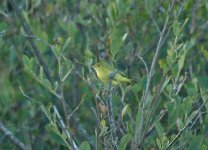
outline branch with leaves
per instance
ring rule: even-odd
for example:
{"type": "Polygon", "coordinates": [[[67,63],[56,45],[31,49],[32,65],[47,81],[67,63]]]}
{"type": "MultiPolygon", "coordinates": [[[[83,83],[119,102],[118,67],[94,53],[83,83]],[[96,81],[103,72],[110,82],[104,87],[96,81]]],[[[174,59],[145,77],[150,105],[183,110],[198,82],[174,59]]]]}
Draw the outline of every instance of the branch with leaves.
{"type": "MultiPolygon", "coordinates": [[[[45,74],[47,78],[51,83],[52,81],[52,80],[48,66],[45,62],[44,58],[43,57],[37,47],[33,41],[33,39],[32,38],[28,38],[29,41],[31,45],[33,54],[34,54],[37,59],[39,63],[43,68],[45,74]]],[[[22,26],[24,30],[28,36],[34,37],[34,36],[29,26],[26,21],[26,20],[23,16],[20,9],[18,7],[17,3],[13,0],[9,0],[9,1],[11,4],[13,8],[16,13],[20,23],[21,23],[22,26]]]]}
{"type": "Polygon", "coordinates": [[[18,149],[23,150],[27,150],[27,148],[24,143],[23,143],[16,137],[14,135],[10,130],[6,128],[2,122],[0,122],[0,131],[5,137],[7,139],[17,147],[18,149]]]}

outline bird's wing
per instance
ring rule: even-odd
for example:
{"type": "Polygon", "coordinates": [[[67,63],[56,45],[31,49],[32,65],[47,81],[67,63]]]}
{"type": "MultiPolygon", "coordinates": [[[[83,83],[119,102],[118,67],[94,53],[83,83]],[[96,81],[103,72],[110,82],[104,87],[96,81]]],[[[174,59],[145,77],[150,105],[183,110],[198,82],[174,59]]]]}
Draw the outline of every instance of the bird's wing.
{"type": "Polygon", "coordinates": [[[124,82],[131,83],[131,79],[130,79],[124,74],[120,71],[119,70],[115,76],[114,80],[118,82],[124,82]]]}

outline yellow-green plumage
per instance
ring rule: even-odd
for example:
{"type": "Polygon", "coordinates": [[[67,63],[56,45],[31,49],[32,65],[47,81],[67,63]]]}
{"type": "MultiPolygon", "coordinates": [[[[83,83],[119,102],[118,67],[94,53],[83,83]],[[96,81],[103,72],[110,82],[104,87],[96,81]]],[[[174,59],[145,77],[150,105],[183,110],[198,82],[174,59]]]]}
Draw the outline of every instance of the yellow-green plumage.
{"type": "Polygon", "coordinates": [[[112,68],[111,66],[104,62],[100,62],[96,63],[93,67],[98,75],[96,76],[105,84],[109,84],[110,78],[111,75],[115,73],[115,75],[112,81],[113,86],[114,85],[117,85],[119,83],[130,83],[134,82],[134,80],[127,78],[122,72],[118,71],[117,70],[112,68]]]}

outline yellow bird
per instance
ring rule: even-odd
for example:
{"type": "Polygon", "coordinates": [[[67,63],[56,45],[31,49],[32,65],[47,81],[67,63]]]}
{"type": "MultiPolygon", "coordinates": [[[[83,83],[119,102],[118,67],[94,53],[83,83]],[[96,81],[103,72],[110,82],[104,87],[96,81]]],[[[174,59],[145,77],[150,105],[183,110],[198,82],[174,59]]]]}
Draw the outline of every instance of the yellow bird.
{"type": "Polygon", "coordinates": [[[122,72],[115,69],[106,63],[104,62],[99,62],[97,63],[93,66],[92,66],[95,70],[98,78],[103,82],[104,85],[109,84],[110,80],[110,78],[113,78],[112,83],[112,85],[116,85],[120,83],[129,83],[127,84],[135,83],[136,81],[132,79],[127,78],[122,72]],[[114,75],[114,79],[113,77],[114,75]]]}

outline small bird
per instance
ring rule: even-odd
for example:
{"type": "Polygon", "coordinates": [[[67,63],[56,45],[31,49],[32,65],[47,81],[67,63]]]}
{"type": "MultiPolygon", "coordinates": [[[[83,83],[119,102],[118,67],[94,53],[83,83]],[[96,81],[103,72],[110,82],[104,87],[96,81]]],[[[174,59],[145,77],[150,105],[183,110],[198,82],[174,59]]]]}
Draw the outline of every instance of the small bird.
{"type": "Polygon", "coordinates": [[[105,85],[109,84],[110,79],[112,78],[112,85],[116,85],[120,83],[126,83],[130,84],[132,83],[136,83],[136,81],[132,79],[127,78],[122,72],[115,69],[106,63],[104,62],[99,62],[97,63],[93,66],[91,66],[95,69],[97,76],[103,83],[105,85]]]}

